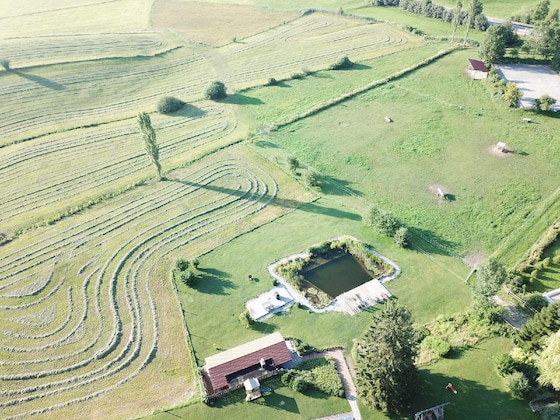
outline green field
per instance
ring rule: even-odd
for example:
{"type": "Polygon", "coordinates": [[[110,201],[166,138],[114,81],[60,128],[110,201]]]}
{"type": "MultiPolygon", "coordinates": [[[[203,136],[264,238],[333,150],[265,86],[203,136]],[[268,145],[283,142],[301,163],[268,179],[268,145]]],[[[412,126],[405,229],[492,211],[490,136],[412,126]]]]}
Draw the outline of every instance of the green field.
{"type": "MultiPolygon", "coordinates": [[[[254,405],[246,405],[237,392],[208,407],[200,402],[203,393],[196,371],[208,356],[277,330],[320,348],[342,347],[350,362],[352,345],[368,325],[375,307],[351,317],[340,313],[316,314],[298,307],[246,329],[238,321],[245,302],[273,286],[266,267],[284,256],[305,251],[311,245],[342,234],[355,236],[398,264],[403,272],[386,285],[420,325],[468,309],[472,294],[464,282],[471,269],[461,257],[496,255],[509,266],[515,263],[558,215],[560,153],[550,145],[555,141],[557,119],[532,115],[535,124],[522,124],[523,112],[498,105],[484,85],[465,78],[466,58],[477,57],[474,49],[455,49],[446,42],[425,40],[399,28],[407,24],[435,37],[448,35],[448,25],[412,17],[394,9],[373,8],[356,1],[225,1],[204,2],[210,12],[190,33],[176,20],[164,26],[172,2],[147,0],[6,1],[1,4],[0,55],[10,61],[10,70],[0,69],[0,195],[0,408],[3,418],[112,418],[179,418],[202,419],[218,414],[226,418],[312,418],[349,411],[347,401],[318,393],[296,394],[272,378],[274,393],[254,405]],[[402,249],[363,224],[362,216],[372,203],[391,211],[412,228],[411,249],[402,249]],[[165,180],[158,182],[142,146],[135,115],[149,111],[157,136],[165,180]],[[192,288],[172,282],[171,269],[178,257],[200,260],[198,284],[192,288]],[[210,38],[215,15],[231,16],[247,9],[247,16],[269,16],[269,23],[229,22],[222,38],[210,38]],[[172,116],[155,113],[156,102],[163,96],[176,96],[188,104],[172,116]],[[203,88],[216,78],[225,82],[229,96],[218,102],[203,100],[203,88]],[[306,188],[302,174],[310,167],[321,173],[321,188],[306,188]],[[491,145],[504,140],[518,153],[499,158],[488,151],[491,145]],[[344,54],[357,64],[342,72],[326,69],[344,54]],[[454,198],[443,203],[433,192],[440,185],[454,198]],[[295,156],[302,166],[296,174],[289,171],[286,161],[295,156]],[[338,14],[340,6],[350,14],[397,22],[387,23],[338,14]],[[285,13],[309,8],[326,9],[330,13],[285,13]],[[153,13],[157,8],[159,25],[153,28],[153,13]],[[272,77],[279,83],[265,86],[272,77]]],[[[528,407],[509,397],[489,363],[491,354],[509,350],[508,342],[496,339],[421,369],[422,383],[411,410],[440,400],[440,383],[450,376],[465,393],[448,411],[455,418],[491,418],[492,403],[483,404],[475,413],[468,402],[488,396],[500,406],[498,418],[530,418],[528,407]]],[[[533,286],[544,291],[555,286],[557,266],[551,266],[533,286]]],[[[361,407],[364,418],[387,418],[384,414],[361,407]]],[[[195,9],[201,3],[184,1],[195,9]]]]}

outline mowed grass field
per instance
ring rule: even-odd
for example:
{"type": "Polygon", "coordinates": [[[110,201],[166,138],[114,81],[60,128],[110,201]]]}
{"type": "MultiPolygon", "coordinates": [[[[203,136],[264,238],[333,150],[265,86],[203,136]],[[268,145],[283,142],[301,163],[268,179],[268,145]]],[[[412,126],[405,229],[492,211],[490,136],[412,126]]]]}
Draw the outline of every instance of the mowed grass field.
{"type": "MultiPolygon", "coordinates": [[[[537,124],[515,126],[522,114],[496,106],[481,85],[461,78],[469,52],[455,52],[331,108],[272,132],[268,129],[298,118],[313,108],[414,67],[450,49],[447,43],[427,42],[393,25],[329,13],[300,14],[301,2],[247,2],[100,1],[17,2],[3,1],[0,45],[13,70],[0,72],[0,128],[4,134],[0,140],[0,231],[12,239],[0,247],[0,409],[4,418],[23,418],[136,418],[181,404],[187,407],[158,417],[208,418],[218,413],[229,418],[308,418],[348,410],[345,400],[297,394],[273,383],[279,394],[254,410],[234,396],[210,408],[198,402],[202,393],[195,371],[207,356],[277,330],[319,347],[343,346],[347,353],[371,320],[369,311],[350,317],[337,313],[318,315],[296,308],[246,331],[237,320],[245,301],[272,287],[266,265],[335,235],[351,233],[400,265],[403,273],[387,286],[411,311],[418,324],[467,309],[471,294],[464,281],[470,270],[458,257],[471,252],[493,252],[503,244],[504,259],[513,258],[509,244],[529,243],[541,233],[531,230],[557,211],[555,167],[558,156],[542,150],[554,137],[553,125],[544,118],[537,124]],[[373,202],[391,210],[414,228],[413,250],[402,250],[364,225],[360,217],[373,202]],[[153,169],[144,153],[134,117],[141,111],[151,112],[167,180],[155,183],[153,169]],[[177,257],[200,259],[200,281],[191,289],[172,283],[170,272],[177,257]],[[322,189],[309,190],[286,168],[286,159],[291,156],[323,173],[322,189]],[[189,103],[180,111],[167,117],[153,112],[158,99],[171,94],[189,103]],[[225,81],[230,96],[220,103],[202,100],[205,85],[216,78],[225,81]],[[510,146],[523,153],[501,159],[487,153],[487,148],[506,133],[510,146]],[[447,186],[456,200],[441,204],[430,190],[433,182],[447,186]],[[351,71],[323,71],[343,54],[357,62],[351,71]],[[465,135],[465,124],[489,134],[475,140],[465,135]],[[198,15],[178,20],[181,10],[200,10],[198,15]],[[283,80],[278,86],[261,87],[271,77],[283,80]],[[301,80],[291,80],[291,74],[313,71],[301,80]],[[389,113],[395,123],[382,122],[389,113]]],[[[505,412],[528,410],[511,400],[495,377],[481,374],[479,388],[490,387],[505,412]]],[[[421,395],[432,395],[439,386],[432,374],[451,375],[458,365],[449,362],[426,375],[421,395]]],[[[363,7],[355,1],[335,2],[315,0],[305,6],[334,10],[363,7]]],[[[486,363],[466,355],[456,362],[471,364],[473,372],[489,370],[486,363]]],[[[364,418],[385,418],[383,414],[363,408],[364,418]]],[[[507,342],[488,345],[492,352],[507,350],[507,342]]]]}

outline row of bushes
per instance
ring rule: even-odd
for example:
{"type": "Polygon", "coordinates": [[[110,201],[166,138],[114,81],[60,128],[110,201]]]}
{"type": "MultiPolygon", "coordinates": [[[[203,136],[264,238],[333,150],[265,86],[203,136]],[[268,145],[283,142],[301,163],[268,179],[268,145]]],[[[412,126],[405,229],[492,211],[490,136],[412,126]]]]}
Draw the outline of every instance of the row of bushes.
{"type": "Polygon", "coordinates": [[[177,282],[180,281],[187,286],[192,287],[196,282],[198,278],[198,274],[197,269],[200,262],[196,259],[189,261],[183,258],[179,258],[176,262],[175,266],[172,272],[174,280],[177,282]]]}
{"type": "Polygon", "coordinates": [[[283,384],[288,386],[296,391],[303,393],[311,387],[332,396],[345,397],[345,392],[339,375],[337,371],[335,360],[329,357],[325,358],[310,359],[302,362],[295,368],[290,370],[282,375],[281,380],[283,384]]]}
{"type": "Polygon", "coordinates": [[[393,238],[396,245],[402,248],[408,247],[410,239],[410,234],[408,228],[395,216],[389,212],[381,209],[374,205],[370,207],[364,218],[365,223],[370,226],[372,226],[386,236],[393,238]]]}
{"type": "MultiPolygon", "coordinates": [[[[454,20],[455,13],[455,9],[445,8],[444,6],[432,3],[431,0],[373,0],[372,3],[375,6],[386,6],[399,7],[408,12],[427,17],[444,21],[450,23],[454,20]]],[[[482,4],[480,3],[479,7],[475,9],[475,13],[471,23],[471,27],[482,31],[486,30],[488,23],[486,18],[482,12],[482,4]]],[[[469,23],[468,12],[465,10],[459,10],[459,24],[465,26],[469,23]]]]}

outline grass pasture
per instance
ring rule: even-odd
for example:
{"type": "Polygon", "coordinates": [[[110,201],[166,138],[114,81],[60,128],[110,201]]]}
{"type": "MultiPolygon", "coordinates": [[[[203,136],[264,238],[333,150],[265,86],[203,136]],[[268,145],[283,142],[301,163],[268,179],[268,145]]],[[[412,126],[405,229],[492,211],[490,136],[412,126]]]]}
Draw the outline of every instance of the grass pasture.
{"type": "MultiPolygon", "coordinates": [[[[490,253],[526,222],[532,223],[541,209],[558,209],[556,171],[560,156],[545,145],[554,138],[555,120],[538,119],[539,124],[529,126],[522,121],[522,113],[508,110],[493,102],[482,84],[471,81],[462,74],[470,51],[452,53],[423,68],[312,117],[285,127],[263,140],[279,144],[303,162],[329,177],[340,180],[370,201],[387,207],[424,235],[440,242],[451,252],[462,255],[479,252],[490,253]],[[504,140],[518,153],[502,158],[487,152],[492,145],[504,140]],[[454,201],[441,203],[430,189],[435,185],[444,185],[454,197],[454,201]],[[389,125],[382,119],[388,115],[396,121],[389,125]]],[[[250,91],[255,101],[267,94],[265,88],[250,91]]],[[[526,250],[541,232],[534,232],[524,239],[526,250]]],[[[270,100],[266,107],[274,107],[270,100]]]]}

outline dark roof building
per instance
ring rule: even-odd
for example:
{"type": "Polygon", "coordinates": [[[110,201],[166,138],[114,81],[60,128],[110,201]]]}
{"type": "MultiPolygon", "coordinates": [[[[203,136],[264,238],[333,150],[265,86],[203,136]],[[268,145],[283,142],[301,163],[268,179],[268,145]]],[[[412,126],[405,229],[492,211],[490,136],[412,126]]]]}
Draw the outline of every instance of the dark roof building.
{"type": "Polygon", "coordinates": [[[292,360],[292,355],[285,340],[280,333],[274,333],[206,358],[206,364],[204,367],[207,385],[210,385],[212,389],[208,389],[209,393],[228,388],[230,384],[252,371],[257,371],[263,368],[261,361],[262,358],[267,366],[279,366],[292,360]]]}
{"type": "Polygon", "coordinates": [[[483,62],[478,60],[472,59],[468,59],[469,65],[466,71],[470,78],[478,80],[487,78],[489,70],[483,62]]]}

